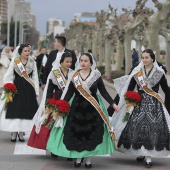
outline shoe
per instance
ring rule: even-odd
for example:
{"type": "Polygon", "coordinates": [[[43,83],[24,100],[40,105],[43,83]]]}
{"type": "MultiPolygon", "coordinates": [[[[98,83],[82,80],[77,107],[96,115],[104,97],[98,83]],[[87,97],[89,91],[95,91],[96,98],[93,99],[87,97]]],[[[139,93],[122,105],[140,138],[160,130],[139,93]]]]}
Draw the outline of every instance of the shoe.
{"type": "Polygon", "coordinates": [[[51,156],[54,157],[58,157],[58,155],[56,155],[51,152],[51,156]]]}
{"type": "Polygon", "coordinates": [[[17,134],[19,133],[15,132],[12,132],[11,135],[11,142],[16,142],[17,134]]]}
{"type": "Polygon", "coordinates": [[[147,168],[151,168],[152,166],[152,162],[146,162],[146,166],[147,168]]]}
{"type": "Polygon", "coordinates": [[[19,131],[18,136],[20,142],[25,142],[25,139],[23,137],[23,132],[20,132],[19,131]]]}
{"type": "Polygon", "coordinates": [[[81,160],[81,163],[83,163],[84,159],[83,157],[81,160]]]}
{"type": "Polygon", "coordinates": [[[79,163],[75,162],[74,165],[76,168],[80,167],[81,165],[81,163],[79,163]]]}
{"type": "Polygon", "coordinates": [[[85,168],[92,168],[92,164],[85,164],[85,168]]]}
{"type": "Polygon", "coordinates": [[[16,142],[16,139],[11,139],[11,142],[16,142]]]}
{"type": "Polygon", "coordinates": [[[68,159],[66,160],[71,162],[73,159],[74,158],[66,158],[68,159]]]}
{"type": "Polygon", "coordinates": [[[141,162],[144,161],[145,157],[146,156],[139,156],[141,157],[137,157],[136,160],[137,162],[141,162]]]}

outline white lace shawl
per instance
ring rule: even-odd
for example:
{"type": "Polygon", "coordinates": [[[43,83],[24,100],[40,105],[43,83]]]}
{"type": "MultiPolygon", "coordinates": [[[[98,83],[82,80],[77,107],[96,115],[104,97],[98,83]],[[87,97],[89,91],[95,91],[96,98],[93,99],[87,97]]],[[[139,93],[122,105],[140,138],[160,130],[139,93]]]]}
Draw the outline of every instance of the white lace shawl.
{"type": "MultiPolygon", "coordinates": [[[[112,121],[111,119],[110,123],[114,130],[116,135],[116,139],[118,140],[120,136],[122,131],[126,125],[128,123],[122,121],[124,116],[125,116],[126,110],[126,106],[124,98],[124,94],[125,94],[128,88],[130,82],[132,78],[136,73],[140,71],[141,68],[143,68],[143,62],[141,61],[137,67],[135,67],[130,75],[127,75],[122,78],[122,77],[119,78],[114,80],[114,86],[120,97],[119,103],[118,106],[120,109],[120,111],[118,112],[114,112],[113,116],[112,117],[112,121]],[[121,81],[121,85],[120,83],[121,81]],[[117,88],[118,87],[120,88],[117,88]]],[[[166,120],[167,120],[168,127],[170,130],[170,117],[168,112],[164,105],[163,107],[164,111],[166,120]]],[[[156,61],[155,60],[154,65],[155,69],[159,70],[162,74],[165,74],[164,70],[160,67],[158,65],[156,61]]],[[[162,98],[163,95],[160,87],[160,91],[158,92],[162,98]]]]}
{"type": "Polygon", "coordinates": [[[13,54],[12,52],[13,57],[18,57],[19,55],[18,50],[20,46],[17,46],[13,52],[13,54]]]}
{"type": "MultiPolygon", "coordinates": [[[[101,75],[101,74],[97,68],[96,70],[96,61],[95,61],[93,56],[90,52],[89,54],[91,55],[93,63],[91,67],[91,73],[89,77],[84,81],[83,82],[83,87],[86,91],[90,93],[90,90],[89,90],[91,86],[101,75]]],[[[64,98],[68,90],[69,85],[72,80],[72,78],[71,76],[68,80],[69,84],[68,82],[62,94],[61,99],[65,99],[64,98]]],[[[80,57],[81,57],[80,55],[77,59],[77,61],[75,65],[75,72],[73,74],[77,71],[81,69],[80,61],[80,57]]],[[[81,80],[80,78],[79,80],[81,80]]]]}
{"type": "Polygon", "coordinates": [[[3,50],[0,56],[0,64],[1,64],[6,68],[8,68],[10,63],[9,57],[10,58],[12,58],[11,55],[12,57],[12,53],[11,52],[7,53],[4,51],[8,48],[10,48],[6,46],[3,50]]]}
{"type": "MultiPolygon", "coordinates": [[[[35,86],[35,90],[37,97],[39,94],[39,83],[37,71],[36,62],[29,56],[26,68],[25,67],[27,74],[28,74],[32,72],[33,70],[32,78],[30,78],[33,82],[35,86]]],[[[21,76],[22,76],[14,61],[15,58],[13,58],[5,75],[4,74],[3,82],[4,84],[9,83],[13,83],[15,76],[14,78],[15,74],[14,76],[14,70],[21,76]]]]}

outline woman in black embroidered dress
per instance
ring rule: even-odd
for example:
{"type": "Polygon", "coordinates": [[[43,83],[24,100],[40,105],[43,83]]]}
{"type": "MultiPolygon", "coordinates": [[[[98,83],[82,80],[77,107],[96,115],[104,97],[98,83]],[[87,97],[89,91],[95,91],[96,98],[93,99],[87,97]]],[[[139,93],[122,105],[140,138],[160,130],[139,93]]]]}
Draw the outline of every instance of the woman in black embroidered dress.
{"type": "Polygon", "coordinates": [[[13,132],[12,135],[11,141],[15,143],[17,136],[19,137],[19,141],[22,142],[24,141],[23,134],[23,132],[30,131],[32,126],[33,126],[33,122],[32,120],[38,108],[38,104],[36,96],[40,95],[39,94],[38,78],[36,64],[34,60],[29,56],[30,54],[30,49],[28,45],[26,44],[21,44],[18,50],[17,56],[14,56],[14,57],[11,62],[8,70],[4,77],[4,84],[8,83],[12,83],[16,85],[17,91],[17,93],[13,99],[13,102],[11,102],[7,103],[7,106],[6,113],[1,106],[1,117],[0,128],[2,131],[6,131],[13,132]],[[16,62],[15,63],[16,59],[17,59],[25,70],[27,75],[28,75],[29,79],[26,78],[21,72],[16,62]]]}
{"type": "MultiPolygon", "coordinates": [[[[121,90],[120,97],[120,101],[118,106],[121,108],[119,112],[114,114],[112,123],[114,127],[118,141],[118,146],[121,151],[134,154],[140,156],[146,156],[146,162],[146,166],[150,167],[152,165],[151,161],[151,157],[160,156],[165,156],[170,154],[170,115],[169,117],[170,110],[170,106],[167,101],[170,101],[170,93],[164,71],[161,67],[158,66],[155,60],[155,56],[152,50],[147,49],[142,52],[142,60],[140,64],[136,67],[133,70],[126,82],[121,81],[120,78],[114,81],[115,86],[120,87],[122,82],[124,85],[121,90]],[[134,91],[136,89],[141,96],[141,102],[135,107],[130,116],[127,122],[122,121],[126,111],[125,106],[124,95],[126,91],[134,91]],[[144,84],[142,85],[139,80],[141,79],[144,80],[144,84]],[[139,77],[137,76],[139,72],[143,75],[139,77]],[[163,94],[165,98],[163,103],[163,94]]],[[[136,161],[142,161],[145,157],[138,157],[136,161]]]]}
{"type": "Polygon", "coordinates": [[[68,101],[71,99],[71,110],[69,114],[64,119],[64,127],[57,129],[53,128],[48,141],[47,145],[47,149],[57,155],[66,157],[71,158],[78,158],[74,164],[76,168],[81,166],[81,158],[87,157],[86,158],[85,168],[89,168],[92,166],[90,158],[91,156],[108,154],[114,152],[114,145],[107,127],[102,118],[100,114],[93,105],[91,99],[87,100],[80,92],[75,85],[76,82],[81,84],[83,89],[93,98],[96,100],[102,110],[104,115],[108,118],[107,112],[102,102],[101,98],[97,95],[97,90],[99,90],[101,94],[109,103],[111,106],[116,108],[114,101],[110,96],[106,90],[103,82],[101,77],[101,73],[96,69],[96,65],[94,59],[90,53],[83,53],[77,61],[76,68],[77,71],[75,72],[70,83],[69,87],[65,89],[63,93],[64,99],[68,101]],[[77,75],[78,79],[76,81],[76,77],[74,75],[77,75]]]}

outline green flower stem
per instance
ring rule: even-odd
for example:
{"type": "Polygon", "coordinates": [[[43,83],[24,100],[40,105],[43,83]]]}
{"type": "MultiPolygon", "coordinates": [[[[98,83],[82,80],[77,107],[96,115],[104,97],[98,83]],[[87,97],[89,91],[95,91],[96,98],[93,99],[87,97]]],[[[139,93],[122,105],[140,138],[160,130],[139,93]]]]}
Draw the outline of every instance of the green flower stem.
{"type": "Polygon", "coordinates": [[[49,129],[52,129],[54,125],[55,121],[54,119],[50,119],[52,120],[45,126],[49,129]]]}
{"type": "Polygon", "coordinates": [[[130,114],[131,113],[127,112],[126,113],[123,119],[123,122],[127,122],[129,120],[130,114]]]}

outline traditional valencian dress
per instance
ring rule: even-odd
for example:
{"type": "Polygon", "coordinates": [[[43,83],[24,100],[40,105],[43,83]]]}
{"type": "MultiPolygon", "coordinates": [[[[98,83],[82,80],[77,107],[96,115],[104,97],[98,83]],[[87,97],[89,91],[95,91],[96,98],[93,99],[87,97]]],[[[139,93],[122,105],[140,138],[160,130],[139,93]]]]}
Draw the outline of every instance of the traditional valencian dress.
{"type": "Polygon", "coordinates": [[[6,73],[8,68],[10,64],[10,60],[9,57],[12,58],[12,56],[11,52],[7,53],[5,52],[6,48],[10,48],[9,47],[5,47],[2,52],[0,56],[0,93],[1,93],[3,86],[3,78],[5,74],[6,73]]]}
{"type": "Polygon", "coordinates": [[[33,125],[33,121],[32,120],[38,108],[38,103],[36,98],[39,94],[39,85],[37,71],[36,64],[33,58],[29,57],[27,62],[24,66],[19,58],[21,57],[14,57],[11,62],[9,67],[4,77],[4,84],[8,83],[12,83],[16,85],[17,90],[17,94],[13,97],[13,102],[8,102],[6,108],[5,107],[5,100],[1,100],[5,97],[3,93],[1,97],[0,112],[1,116],[0,117],[0,130],[5,131],[13,132],[22,131],[20,132],[30,131],[33,125]]]}
{"type": "Polygon", "coordinates": [[[114,113],[112,119],[113,117],[111,124],[114,128],[115,132],[118,142],[118,147],[120,151],[127,153],[131,153],[135,155],[142,156],[148,156],[155,157],[166,156],[170,154],[170,103],[169,105],[170,97],[170,90],[168,87],[166,78],[163,69],[157,65],[157,63],[155,60],[152,70],[148,76],[142,62],[135,68],[129,76],[122,77],[114,81],[115,87],[120,97],[119,106],[120,110],[118,113],[114,113]],[[127,90],[130,91],[137,91],[141,96],[141,102],[134,108],[127,122],[122,122],[126,112],[126,106],[124,96],[127,90]]]}
{"type": "Polygon", "coordinates": [[[106,110],[101,99],[97,93],[97,90],[99,90],[101,94],[111,106],[114,102],[106,90],[102,80],[100,72],[97,70],[92,70],[89,75],[85,80],[81,77],[78,70],[74,73],[71,81],[65,95],[64,100],[69,101],[70,99],[71,109],[69,115],[64,117],[63,126],[59,128],[53,127],[47,145],[46,149],[56,155],[65,157],[70,158],[80,158],[93,156],[98,155],[110,154],[114,152],[114,143],[113,141],[114,135],[111,131],[110,126],[108,122],[108,115],[106,110]]]}
{"type": "MultiPolygon", "coordinates": [[[[45,123],[47,124],[43,124],[45,117],[44,112],[45,114],[45,103],[46,99],[49,99],[55,97],[56,100],[59,100],[66,85],[69,77],[71,77],[73,70],[71,69],[68,70],[68,73],[66,77],[65,76],[59,66],[55,67],[57,66],[54,66],[48,77],[45,89],[44,90],[43,97],[40,105],[38,110],[34,117],[35,125],[33,128],[27,144],[32,147],[40,149],[46,149],[46,145],[51,131],[51,129],[49,129],[45,126],[49,123],[50,119],[45,123]],[[54,91],[55,91],[55,95],[53,96],[54,91]]],[[[59,61],[57,60],[53,63],[57,62],[57,64],[58,66],[59,61]]]]}

